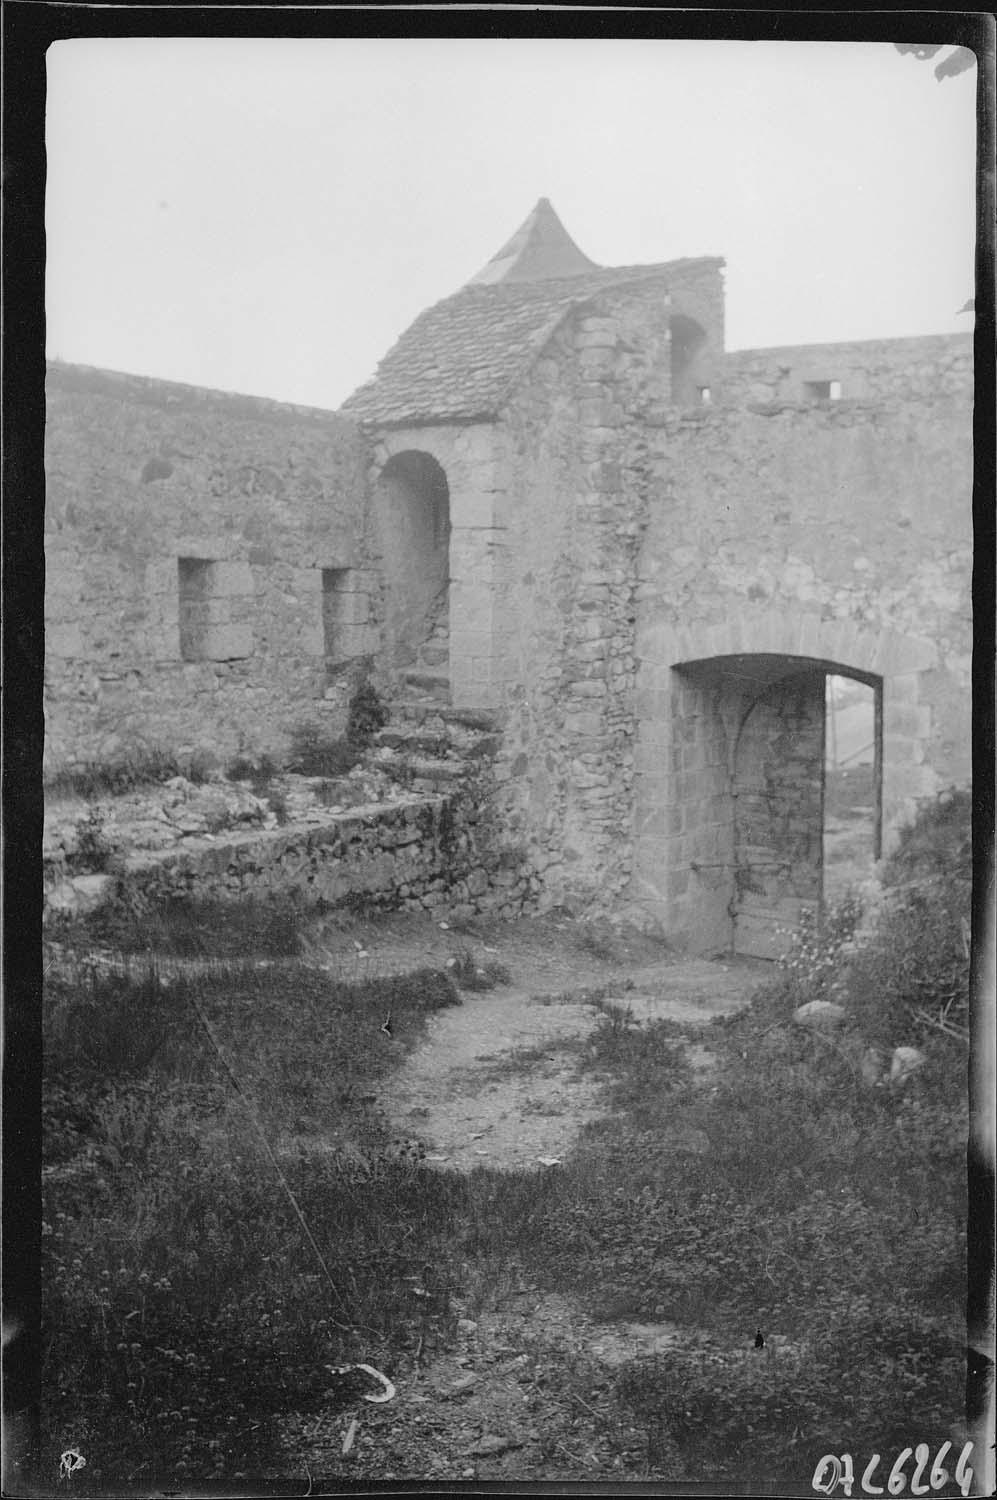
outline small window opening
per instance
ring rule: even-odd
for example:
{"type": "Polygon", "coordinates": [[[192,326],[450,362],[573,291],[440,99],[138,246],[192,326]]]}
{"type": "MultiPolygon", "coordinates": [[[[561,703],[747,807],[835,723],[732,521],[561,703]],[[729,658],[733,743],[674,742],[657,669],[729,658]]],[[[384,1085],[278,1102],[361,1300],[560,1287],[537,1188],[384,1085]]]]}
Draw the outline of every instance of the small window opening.
{"type": "Polygon", "coordinates": [[[707,385],[698,387],[700,401],[702,405],[709,405],[712,399],[711,388],[707,385]]]}
{"type": "Polygon", "coordinates": [[[371,604],[369,579],[361,570],[336,567],[321,569],[322,589],[323,648],[327,664],[346,662],[371,652],[371,604]]]}
{"type": "Polygon", "coordinates": [[[824,400],[839,400],[841,396],[841,382],[836,380],[812,381],[805,382],[805,388],[807,395],[813,399],[824,400]]]}
{"type": "Polygon", "coordinates": [[[253,634],[251,622],[252,582],[248,565],[239,562],[187,557],[179,557],[178,562],[178,610],[180,658],[191,662],[238,660],[249,657],[253,651],[253,634]]]}
{"type": "Polygon", "coordinates": [[[211,614],[211,601],[215,591],[213,584],[214,564],[211,560],[183,557],[178,560],[179,584],[179,618],[180,652],[183,660],[200,661],[210,658],[211,614]]]}
{"type": "Polygon", "coordinates": [[[326,657],[336,659],[342,655],[343,641],[343,627],[346,622],[346,586],[350,570],[343,568],[323,568],[322,573],[322,591],[324,650],[326,657]]]}

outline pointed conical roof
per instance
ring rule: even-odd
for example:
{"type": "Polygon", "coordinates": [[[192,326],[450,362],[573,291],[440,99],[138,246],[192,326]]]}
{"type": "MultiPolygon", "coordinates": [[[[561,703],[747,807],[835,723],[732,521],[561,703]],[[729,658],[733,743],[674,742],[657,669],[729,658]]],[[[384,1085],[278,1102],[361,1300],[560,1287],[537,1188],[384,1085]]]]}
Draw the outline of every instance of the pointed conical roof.
{"type": "Polygon", "coordinates": [[[710,256],[655,264],[605,268],[589,260],[571,239],[548,200],[542,197],[517,232],[487,264],[457,292],[421,313],[379,364],[375,376],[352,393],[339,410],[368,427],[491,420],[570,309],[603,291],[656,282],[665,296],[691,280],[695,289],[705,273],[717,275],[724,261],[710,256]]]}
{"type": "Polygon", "coordinates": [[[584,254],[570,237],[548,199],[540,199],[525,221],[511,238],[466,285],[480,286],[567,277],[601,269],[584,254]]]}

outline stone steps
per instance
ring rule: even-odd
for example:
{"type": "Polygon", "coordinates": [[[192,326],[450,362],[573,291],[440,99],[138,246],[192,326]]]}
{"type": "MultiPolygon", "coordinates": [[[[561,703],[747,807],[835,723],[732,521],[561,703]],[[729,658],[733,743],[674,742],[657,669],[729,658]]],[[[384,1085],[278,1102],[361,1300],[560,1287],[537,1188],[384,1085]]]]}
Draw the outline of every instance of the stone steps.
{"type": "Polygon", "coordinates": [[[400,673],[401,680],[406,689],[414,690],[438,703],[444,704],[450,702],[450,678],[449,671],[443,672],[430,669],[409,668],[400,673]]]}
{"type": "Polygon", "coordinates": [[[501,717],[496,713],[484,709],[466,708],[422,697],[414,697],[396,699],[391,705],[393,727],[399,727],[403,724],[429,725],[431,732],[453,725],[482,733],[498,733],[501,728],[501,717]]]}
{"type": "Polygon", "coordinates": [[[414,755],[426,755],[431,757],[445,755],[450,747],[450,740],[445,731],[434,732],[426,731],[422,727],[402,723],[392,725],[378,732],[374,737],[374,742],[377,746],[399,751],[405,751],[414,755]]]}
{"type": "Polygon", "coordinates": [[[442,668],[444,672],[449,666],[450,654],[450,636],[447,598],[445,594],[437,602],[433,615],[431,627],[426,637],[417,649],[412,668],[417,671],[433,672],[442,668]]]}
{"type": "MultiPolygon", "coordinates": [[[[414,790],[447,790],[477,772],[497,754],[502,740],[498,716],[478,710],[456,707],[441,696],[424,692],[392,702],[390,722],[376,734],[368,757],[369,765],[380,768],[414,790]]],[[[411,671],[401,674],[407,687],[422,686],[428,676],[439,690],[441,675],[411,671]]]]}
{"type": "Polygon", "coordinates": [[[444,791],[465,778],[470,769],[470,763],[463,758],[419,755],[409,751],[384,747],[373,753],[369,762],[408,785],[415,791],[444,791]]]}

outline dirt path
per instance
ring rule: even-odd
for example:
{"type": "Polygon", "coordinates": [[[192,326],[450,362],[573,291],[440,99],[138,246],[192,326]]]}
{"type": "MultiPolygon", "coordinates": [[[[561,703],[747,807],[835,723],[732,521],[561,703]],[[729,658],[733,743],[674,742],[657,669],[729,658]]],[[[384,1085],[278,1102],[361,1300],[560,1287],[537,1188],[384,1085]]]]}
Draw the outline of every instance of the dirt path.
{"type": "MultiPolygon", "coordinates": [[[[462,1006],[432,1015],[424,1041],[386,1083],[380,1101],[398,1132],[422,1138],[437,1170],[468,1171],[479,1165],[515,1169],[566,1156],[583,1126],[602,1112],[600,1084],[577,1069],[569,1044],[584,1039],[600,1019],[599,1003],[614,1003],[640,1023],[663,1016],[694,1026],[741,1007],[771,968],[762,962],[681,959],[649,940],[583,929],[565,919],[547,918],[455,934],[445,926],[399,918],[363,935],[367,961],[380,972],[444,962],[462,949],[505,966],[511,981],[487,993],[464,993],[462,1006]]],[[[290,1419],[284,1435],[290,1471],[324,1483],[403,1479],[459,1481],[606,1480],[647,1474],[647,1434],[614,1426],[608,1394],[615,1368],[636,1357],[661,1351],[694,1338],[705,1351],[713,1341],[671,1324],[593,1323],[573,1299],[522,1283],[509,1287],[496,1308],[460,1318],[457,1346],[393,1372],[397,1395],[382,1408],[358,1403],[349,1454],[341,1452],[352,1416],[342,1412],[290,1419]],[[571,1389],[564,1389],[564,1366],[572,1371],[571,1389]]],[[[357,934],[341,924],[321,935],[330,963],[352,964],[357,934]]],[[[656,1455],[655,1477],[680,1479],[677,1456],[656,1455]]],[[[689,1060],[708,1066],[709,1050],[693,1042],[689,1060]]],[[[749,1351],[732,1350],[717,1358],[751,1357],[749,1351]]]]}
{"type": "Polygon", "coordinates": [[[439,1167],[468,1171],[478,1164],[515,1168],[564,1156],[584,1124],[600,1115],[600,1084],[590,1076],[579,1076],[572,1054],[562,1044],[584,1039],[598,1022],[601,1013],[592,996],[627,1010],[638,1023],[662,1017],[695,1024],[743,1005],[760,978],[754,966],[669,958],[647,965],[621,968],[611,983],[555,994],[509,985],[484,994],[467,994],[461,1007],[434,1015],[425,1040],[393,1078],[383,1100],[396,1130],[424,1139],[430,1149],[428,1160],[439,1167]]]}

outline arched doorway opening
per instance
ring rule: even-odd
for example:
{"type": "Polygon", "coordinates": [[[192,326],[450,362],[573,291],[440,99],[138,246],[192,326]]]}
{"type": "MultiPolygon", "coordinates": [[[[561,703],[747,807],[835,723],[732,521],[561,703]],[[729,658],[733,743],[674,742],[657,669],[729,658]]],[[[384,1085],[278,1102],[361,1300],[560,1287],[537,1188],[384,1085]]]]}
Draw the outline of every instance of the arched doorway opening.
{"type": "Polygon", "coordinates": [[[383,467],[376,486],[374,511],[377,524],[385,590],[385,642],[390,661],[398,669],[421,662],[445,676],[449,666],[449,601],[450,493],[445,470],[430,453],[419,450],[406,450],[391,457],[383,467]]]}
{"type": "MultiPolygon", "coordinates": [[[[784,950],[804,908],[818,909],[825,900],[834,898],[878,856],[881,819],[881,680],[838,664],[810,658],[761,653],[686,662],[672,670],[679,687],[673,724],[673,749],[676,850],[689,874],[689,915],[706,939],[742,955],[775,959],[784,950]],[[862,685],[870,712],[872,761],[863,782],[866,841],[861,846],[866,863],[859,868],[857,818],[829,820],[827,810],[828,702],[840,699],[842,679],[862,685]],[[839,837],[841,821],[846,821],[854,858],[838,860],[839,839],[829,881],[827,854],[839,837]]],[[[836,787],[834,807],[841,801],[836,787]]]]}

